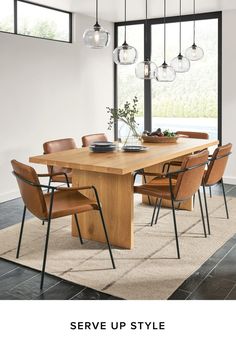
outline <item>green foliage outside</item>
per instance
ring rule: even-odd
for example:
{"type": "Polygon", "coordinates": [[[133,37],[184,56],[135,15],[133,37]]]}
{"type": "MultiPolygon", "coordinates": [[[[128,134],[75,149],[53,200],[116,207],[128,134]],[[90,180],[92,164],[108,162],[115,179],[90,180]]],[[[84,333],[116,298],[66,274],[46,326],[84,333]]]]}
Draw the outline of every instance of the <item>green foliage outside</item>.
{"type": "MultiPolygon", "coordinates": [[[[218,68],[217,53],[218,49],[217,38],[217,24],[216,20],[210,20],[208,21],[199,21],[197,24],[197,36],[200,42],[199,44],[204,48],[205,54],[203,59],[196,62],[192,62],[190,71],[184,74],[177,74],[176,81],[169,83],[162,83],[152,79],[152,117],[159,117],[200,118],[217,118],[218,114],[218,83],[217,74],[218,68]]],[[[135,75],[135,65],[132,67],[118,67],[118,91],[119,105],[123,105],[126,100],[130,100],[135,95],[138,97],[139,103],[138,109],[140,118],[144,116],[144,86],[135,75]]],[[[157,26],[153,31],[153,37],[152,60],[160,66],[163,61],[163,28],[157,26]]],[[[168,29],[169,36],[169,40],[167,44],[167,54],[168,62],[177,54],[178,46],[178,25],[175,27],[168,29]]],[[[129,44],[135,44],[138,49],[139,55],[139,61],[143,61],[143,48],[135,41],[137,36],[137,30],[135,26],[128,26],[128,34],[129,44]]],[[[183,53],[192,40],[192,23],[183,32],[183,53]]],[[[119,36],[122,38],[122,31],[119,36]]]]}
{"type": "Polygon", "coordinates": [[[58,27],[56,23],[53,21],[43,20],[45,21],[40,21],[36,22],[33,26],[28,23],[28,21],[24,21],[24,23],[20,25],[19,31],[21,34],[44,38],[53,39],[68,40],[67,36],[63,33],[58,31],[57,27],[58,27]]]}
{"type": "MultiPolygon", "coordinates": [[[[66,33],[62,32],[59,31],[58,28],[57,24],[53,21],[43,20],[44,21],[39,21],[32,25],[26,20],[23,23],[19,24],[18,33],[25,35],[33,36],[38,37],[50,39],[53,39],[68,40],[68,37],[66,33]]],[[[14,32],[13,23],[13,18],[9,17],[0,22],[0,31],[9,32],[14,32]]]]}
{"type": "Polygon", "coordinates": [[[6,18],[4,20],[0,21],[0,31],[9,32],[13,32],[14,28],[13,27],[13,19],[10,17],[6,18]]]}

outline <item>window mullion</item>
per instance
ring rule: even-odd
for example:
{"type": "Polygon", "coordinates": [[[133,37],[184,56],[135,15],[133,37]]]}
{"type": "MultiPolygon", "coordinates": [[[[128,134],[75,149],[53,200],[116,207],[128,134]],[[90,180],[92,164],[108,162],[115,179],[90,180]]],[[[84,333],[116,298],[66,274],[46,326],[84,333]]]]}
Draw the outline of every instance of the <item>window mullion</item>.
{"type": "MultiPolygon", "coordinates": [[[[144,129],[151,132],[152,128],[152,89],[151,80],[144,80],[144,129]]],[[[151,61],[151,25],[150,21],[147,21],[144,25],[144,59],[145,61],[148,57],[151,61]]]]}
{"type": "Polygon", "coordinates": [[[14,33],[17,34],[18,30],[17,31],[18,23],[17,8],[18,1],[16,0],[14,0],[14,33]]]}

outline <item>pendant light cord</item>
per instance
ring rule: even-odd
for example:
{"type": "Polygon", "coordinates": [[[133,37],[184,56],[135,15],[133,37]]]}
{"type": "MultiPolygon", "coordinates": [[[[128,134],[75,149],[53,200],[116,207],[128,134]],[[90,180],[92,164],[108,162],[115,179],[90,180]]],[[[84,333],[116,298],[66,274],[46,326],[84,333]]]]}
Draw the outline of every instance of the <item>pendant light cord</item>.
{"type": "Polygon", "coordinates": [[[126,0],[124,0],[124,11],[125,23],[124,38],[124,44],[127,44],[126,40],[127,38],[127,4],[126,0]]]}
{"type": "Polygon", "coordinates": [[[181,56],[182,50],[182,0],[180,0],[180,7],[179,11],[180,15],[179,33],[179,53],[181,56]]]}
{"type": "Polygon", "coordinates": [[[193,30],[193,45],[195,45],[196,37],[196,0],[193,0],[194,15],[193,30]]]}
{"type": "Polygon", "coordinates": [[[98,0],[96,0],[96,23],[98,26],[98,0]]]}
{"type": "MultiPolygon", "coordinates": [[[[147,32],[148,24],[148,0],[146,0],[146,6],[145,13],[146,11],[145,24],[145,28],[146,26],[145,33],[146,33],[145,38],[145,42],[148,43],[148,32],[147,34],[148,30],[147,32]]],[[[145,61],[149,61],[151,59],[147,57],[146,56],[145,61]]]]}
{"type": "Polygon", "coordinates": [[[166,65],[166,0],[164,0],[164,62],[166,65]]]}

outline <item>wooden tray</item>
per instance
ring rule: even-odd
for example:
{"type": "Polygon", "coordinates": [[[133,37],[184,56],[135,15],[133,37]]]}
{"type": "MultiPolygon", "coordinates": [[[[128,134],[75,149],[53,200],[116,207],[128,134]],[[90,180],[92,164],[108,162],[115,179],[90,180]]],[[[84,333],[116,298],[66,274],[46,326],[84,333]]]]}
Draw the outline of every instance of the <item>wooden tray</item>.
{"type": "Polygon", "coordinates": [[[154,136],[142,135],[142,138],[144,142],[151,143],[177,143],[178,138],[181,136],[177,135],[173,137],[169,137],[163,136],[164,137],[154,136]]]}

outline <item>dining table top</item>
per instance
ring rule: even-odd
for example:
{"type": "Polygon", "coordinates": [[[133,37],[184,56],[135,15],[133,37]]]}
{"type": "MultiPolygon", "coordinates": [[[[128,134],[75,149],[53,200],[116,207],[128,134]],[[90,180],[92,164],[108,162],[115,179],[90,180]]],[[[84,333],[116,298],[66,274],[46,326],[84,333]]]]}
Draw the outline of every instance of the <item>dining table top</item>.
{"type": "Polygon", "coordinates": [[[218,145],[219,141],[215,139],[204,140],[204,139],[181,138],[175,143],[143,143],[144,146],[148,147],[147,151],[137,152],[125,152],[121,150],[117,150],[113,152],[99,153],[90,152],[89,148],[81,148],[36,156],[29,157],[29,161],[33,163],[54,166],[80,170],[119,175],[123,175],[134,172],[136,170],[148,167],[184,156],[203,149],[218,145]]]}

